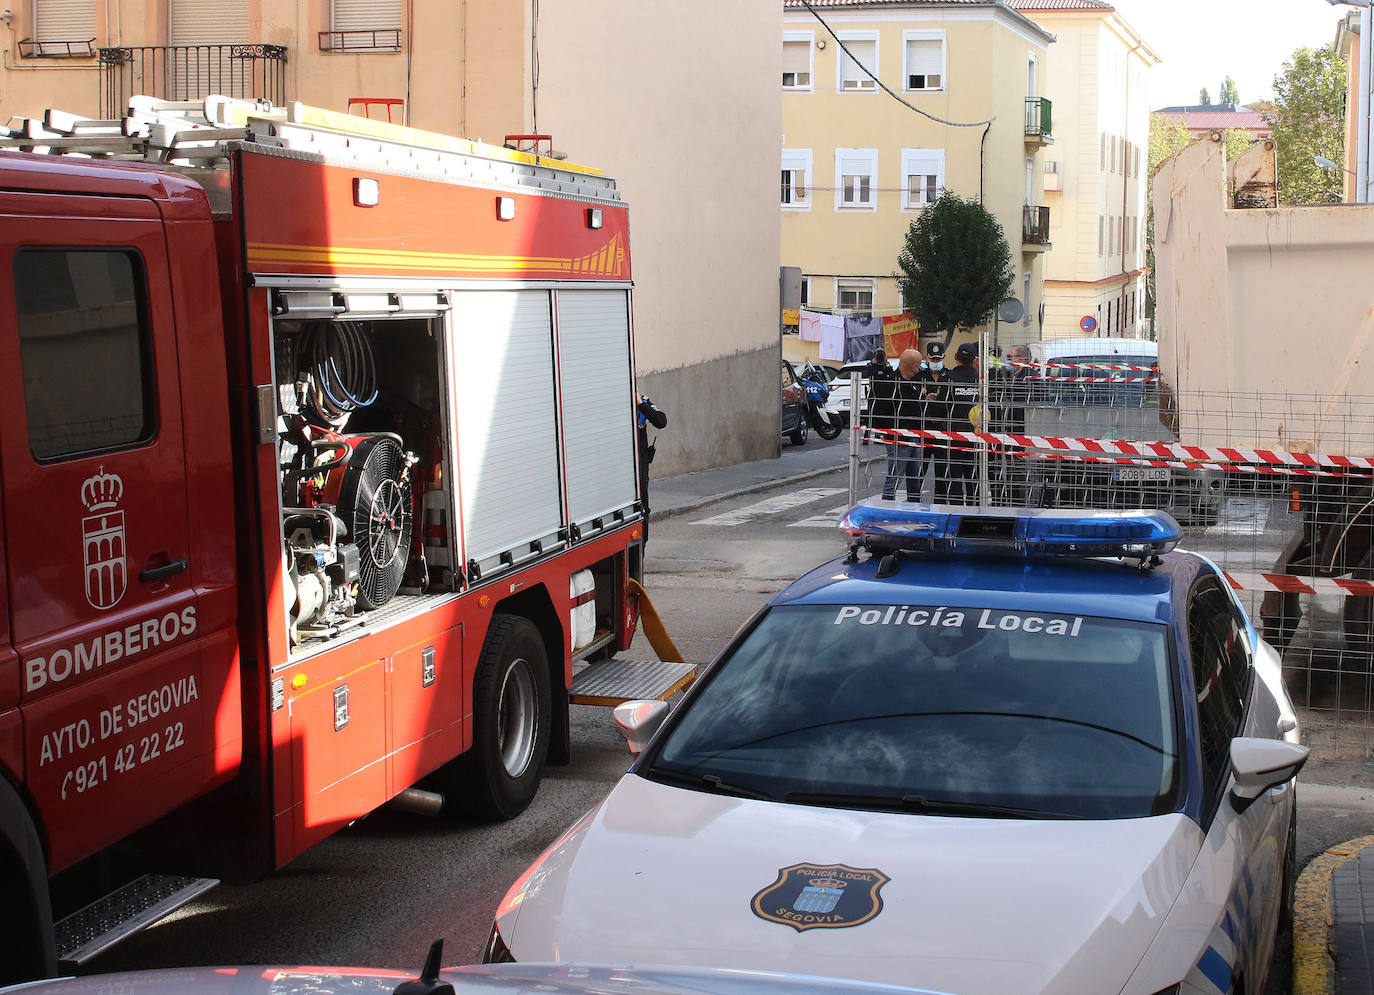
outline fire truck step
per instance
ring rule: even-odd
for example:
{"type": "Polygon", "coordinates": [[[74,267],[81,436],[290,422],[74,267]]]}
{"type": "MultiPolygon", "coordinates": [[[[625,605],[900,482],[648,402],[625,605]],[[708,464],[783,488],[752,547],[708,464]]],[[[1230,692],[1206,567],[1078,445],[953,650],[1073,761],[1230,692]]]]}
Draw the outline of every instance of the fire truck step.
{"type": "Polygon", "coordinates": [[[159,920],[217,885],[218,879],[149,874],[138,878],[58,922],[55,927],[58,955],[61,967],[67,970],[83,964],[102,952],[159,920]]]}
{"type": "Polygon", "coordinates": [[[665,700],[673,694],[689,686],[695,678],[697,669],[695,664],[612,659],[591,664],[575,675],[570,692],[570,702],[577,704],[613,706],[629,700],[646,699],[665,700]]]}

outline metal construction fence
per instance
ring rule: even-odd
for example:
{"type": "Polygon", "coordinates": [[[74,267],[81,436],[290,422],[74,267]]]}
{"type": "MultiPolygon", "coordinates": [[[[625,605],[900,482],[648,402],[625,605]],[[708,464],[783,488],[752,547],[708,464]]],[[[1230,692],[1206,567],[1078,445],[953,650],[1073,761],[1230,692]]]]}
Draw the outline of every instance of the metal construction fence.
{"type": "Polygon", "coordinates": [[[1287,686],[1299,710],[1313,756],[1309,776],[1320,768],[1323,783],[1374,784],[1374,397],[1279,394],[1181,395],[1159,390],[1153,367],[1029,364],[999,367],[980,381],[980,404],[962,409],[940,402],[938,393],[894,422],[869,406],[860,419],[866,455],[886,446],[888,459],[869,462],[860,485],[864,494],[890,493],[936,503],[1099,509],[1146,508],[1167,510],[1184,526],[1186,548],[1206,554],[1222,568],[1261,634],[1282,653],[1287,686]]]}

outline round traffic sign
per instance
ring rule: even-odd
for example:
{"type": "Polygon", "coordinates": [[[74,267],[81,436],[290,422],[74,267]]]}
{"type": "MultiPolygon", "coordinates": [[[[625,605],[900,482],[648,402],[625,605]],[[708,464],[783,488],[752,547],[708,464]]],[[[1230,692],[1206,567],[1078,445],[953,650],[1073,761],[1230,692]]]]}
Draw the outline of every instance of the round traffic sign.
{"type": "Polygon", "coordinates": [[[1083,317],[1080,321],[1080,328],[1086,333],[1091,333],[1097,328],[1097,320],[1092,316],[1088,315],[1083,317]]]}

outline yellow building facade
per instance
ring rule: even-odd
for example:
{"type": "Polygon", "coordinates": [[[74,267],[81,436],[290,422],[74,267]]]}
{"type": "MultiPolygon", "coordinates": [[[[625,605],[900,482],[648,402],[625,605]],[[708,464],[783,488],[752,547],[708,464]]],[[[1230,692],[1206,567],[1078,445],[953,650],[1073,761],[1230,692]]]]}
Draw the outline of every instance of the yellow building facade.
{"type": "Polygon", "coordinates": [[[1044,318],[1042,337],[1099,336],[1138,337],[1147,331],[1143,313],[1145,293],[1145,224],[1149,121],[1147,72],[1160,58],[1110,4],[1097,0],[1009,0],[1057,38],[1050,56],[1045,90],[1054,107],[1054,147],[1045,154],[1044,202],[1049,207],[1054,227],[1053,244],[1044,259],[1044,318]]]}
{"type": "MultiPolygon", "coordinates": [[[[941,0],[837,0],[812,2],[820,20],[798,0],[783,0],[781,194],[782,264],[802,270],[804,306],[814,310],[887,315],[901,312],[897,261],[909,225],[942,189],[983,203],[1000,221],[1012,251],[1013,294],[1023,302],[1025,317],[996,328],[1000,345],[1037,338],[1044,254],[1057,234],[1044,209],[1043,149],[1053,141],[1043,94],[1052,34],[1002,3],[941,0]]],[[[814,356],[814,346],[787,342],[783,349],[799,356],[814,356]]]]}
{"type": "Polygon", "coordinates": [[[783,13],[775,0],[693,0],[692,4],[589,0],[560,4],[525,0],[26,0],[1,19],[0,109],[7,115],[32,115],[52,106],[86,117],[120,117],[133,93],[180,100],[216,93],[346,109],[354,97],[375,101],[354,111],[500,145],[506,135],[551,134],[555,151],[614,175],[632,213],[637,363],[640,387],[670,416],[670,427],[658,436],[655,476],[775,455],[779,446],[777,275],[779,236],[772,169],[780,126],[780,99],[773,59],[783,13]],[[729,24],[703,45],[702,24],[729,24]]]}

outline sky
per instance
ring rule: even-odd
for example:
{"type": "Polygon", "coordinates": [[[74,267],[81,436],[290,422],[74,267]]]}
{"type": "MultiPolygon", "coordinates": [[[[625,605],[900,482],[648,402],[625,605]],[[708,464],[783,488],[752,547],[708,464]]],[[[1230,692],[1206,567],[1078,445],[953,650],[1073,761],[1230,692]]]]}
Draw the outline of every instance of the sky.
{"type": "Polygon", "coordinates": [[[1150,108],[1197,103],[1200,89],[1205,86],[1216,102],[1223,79],[1229,74],[1235,81],[1242,103],[1273,98],[1272,81],[1294,49],[1329,44],[1334,40],[1338,22],[1352,7],[1332,5],[1325,0],[1109,0],[1164,61],[1150,71],[1150,108]]]}

